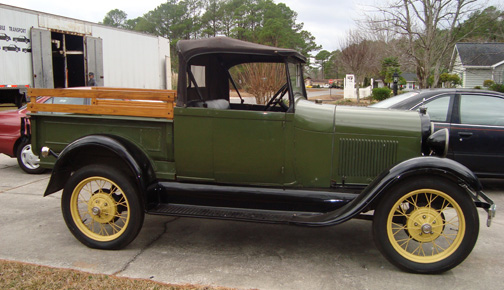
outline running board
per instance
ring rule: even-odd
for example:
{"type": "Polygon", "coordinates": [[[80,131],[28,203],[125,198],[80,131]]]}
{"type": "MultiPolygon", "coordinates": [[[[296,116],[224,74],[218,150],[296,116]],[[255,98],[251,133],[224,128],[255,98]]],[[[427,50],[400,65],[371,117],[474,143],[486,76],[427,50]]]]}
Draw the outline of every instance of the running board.
{"type": "Polygon", "coordinates": [[[248,221],[270,223],[293,223],[301,217],[315,217],[323,215],[323,213],[309,212],[278,211],[270,210],[241,209],[237,208],[214,207],[204,206],[199,206],[180,204],[160,204],[148,210],[148,214],[186,217],[193,217],[215,219],[224,219],[244,221],[248,221]]]}

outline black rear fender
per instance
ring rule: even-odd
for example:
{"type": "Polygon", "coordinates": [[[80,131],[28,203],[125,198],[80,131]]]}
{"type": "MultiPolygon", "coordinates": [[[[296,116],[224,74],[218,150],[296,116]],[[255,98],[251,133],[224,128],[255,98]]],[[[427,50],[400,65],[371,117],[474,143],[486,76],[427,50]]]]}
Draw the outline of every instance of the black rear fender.
{"type": "Polygon", "coordinates": [[[148,185],[152,183],[155,179],[155,174],[149,159],[143,151],[129,141],[120,137],[108,135],[90,135],[81,138],[68,145],[59,155],[54,166],[52,173],[51,178],[44,194],[46,196],[64,188],[67,180],[77,170],[87,165],[109,165],[119,169],[125,174],[134,180],[140,192],[145,192],[148,185]]]}

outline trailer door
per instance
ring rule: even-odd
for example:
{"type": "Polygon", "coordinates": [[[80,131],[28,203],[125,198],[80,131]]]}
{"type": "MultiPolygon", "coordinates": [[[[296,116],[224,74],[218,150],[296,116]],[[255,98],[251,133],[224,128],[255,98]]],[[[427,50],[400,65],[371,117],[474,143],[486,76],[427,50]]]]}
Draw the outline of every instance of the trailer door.
{"type": "Polygon", "coordinates": [[[103,65],[103,46],[101,38],[90,37],[86,37],[86,58],[87,72],[94,72],[96,82],[98,86],[104,86],[103,65]]]}
{"type": "Polygon", "coordinates": [[[33,28],[31,30],[32,56],[33,74],[33,86],[36,88],[54,88],[53,68],[52,61],[51,31],[33,28]]]}

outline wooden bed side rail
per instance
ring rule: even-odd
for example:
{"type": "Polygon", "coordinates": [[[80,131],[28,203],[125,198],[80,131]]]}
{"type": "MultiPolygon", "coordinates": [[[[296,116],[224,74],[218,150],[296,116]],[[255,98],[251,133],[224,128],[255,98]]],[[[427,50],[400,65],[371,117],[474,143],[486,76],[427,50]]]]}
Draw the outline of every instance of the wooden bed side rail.
{"type": "Polygon", "coordinates": [[[173,109],[176,96],[176,91],[170,90],[159,90],[139,89],[92,87],[94,88],[74,89],[28,89],[28,95],[30,98],[30,102],[27,107],[30,112],[50,112],[103,115],[115,115],[130,116],[153,117],[173,119],[173,109]],[[70,98],[85,98],[90,99],[89,105],[46,104],[42,103],[37,103],[36,100],[38,96],[44,96],[70,98]]]}

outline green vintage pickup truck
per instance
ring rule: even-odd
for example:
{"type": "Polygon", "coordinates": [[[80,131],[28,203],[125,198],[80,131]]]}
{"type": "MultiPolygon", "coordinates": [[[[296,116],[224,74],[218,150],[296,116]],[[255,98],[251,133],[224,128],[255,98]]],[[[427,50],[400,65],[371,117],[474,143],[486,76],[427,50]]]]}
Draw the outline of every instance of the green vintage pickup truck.
{"type": "Polygon", "coordinates": [[[178,42],[179,70],[177,92],[105,88],[91,89],[30,90],[29,95],[34,100],[37,96],[86,97],[91,99],[90,105],[50,105],[29,103],[32,147],[42,155],[41,166],[54,168],[44,196],[63,189],[62,210],[65,222],[74,236],[88,247],[103,249],[121,249],[135,239],[142,226],[145,214],[222,219],[310,226],[332,226],[355,218],[372,219],[374,237],[378,248],[389,261],[403,270],[419,273],[439,273],[457,266],[470,254],[477,240],[479,229],[478,206],[488,211],[488,225],[495,212],[495,204],[483,193],[479,181],[471,171],[454,161],[442,158],[448,147],[447,131],[432,132],[427,112],[407,112],[368,108],[339,106],[308,101],[303,78],[304,56],[294,50],[265,46],[222,37],[178,42]],[[242,92],[254,90],[260,96],[262,87],[265,104],[251,104],[243,101],[242,92]]]}

